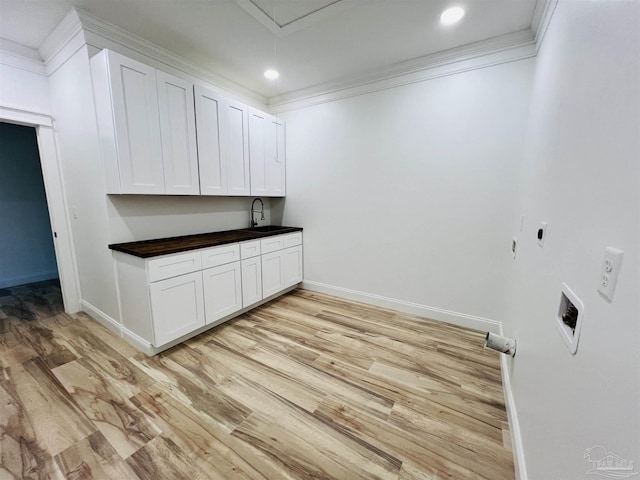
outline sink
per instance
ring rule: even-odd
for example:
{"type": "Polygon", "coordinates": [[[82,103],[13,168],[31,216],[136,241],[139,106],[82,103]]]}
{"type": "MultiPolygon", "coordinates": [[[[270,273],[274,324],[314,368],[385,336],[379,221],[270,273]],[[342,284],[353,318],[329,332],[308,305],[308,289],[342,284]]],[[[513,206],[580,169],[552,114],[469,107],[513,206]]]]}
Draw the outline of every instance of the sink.
{"type": "Polygon", "coordinates": [[[291,229],[293,227],[282,226],[270,225],[266,225],[268,226],[263,226],[255,227],[248,229],[244,229],[244,231],[256,232],[261,233],[268,233],[282,231],[291,229]]]}

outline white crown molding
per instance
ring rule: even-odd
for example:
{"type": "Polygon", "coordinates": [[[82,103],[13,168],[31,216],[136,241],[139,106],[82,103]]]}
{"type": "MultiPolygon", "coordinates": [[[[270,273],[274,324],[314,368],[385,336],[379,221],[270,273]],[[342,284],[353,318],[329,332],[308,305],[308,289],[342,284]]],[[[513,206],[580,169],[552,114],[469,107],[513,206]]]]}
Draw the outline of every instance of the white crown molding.
{"type": "Polygon", "coordinates": [[[72,55],[84,42],[84,37],[80,20],[75,9],[71,9],[49,35],[38,49],[40,54],[46,66],[47,74],[50,75],[72,55]]]}
{"type": "Polygon", "coordinates": [[[529,29],[497,37],[392,65],[382,70],[373,71],[367,74],[345,79],[335,82],[329,82],[312,87],[269,98],[270,113],[280,113],[290,110],[318,104],[418,82],[535,56],[535,39],[532,31],[529,29]]]}
{"type": "Polygon", "coordinates": [[[20,69],[41,75],[46,75],[46,71],[45,66],[37,50],[25,46],[0,37],[0,64],[20,69]]]}
{"type": "Polygon", "coordinates": [[[534,33],[536,44],[536,53],[538,52],[541,46],[552,17],[559,0],[537,0],[536,6],[532,20],[531,29],[534,33]]]}
{"type": "Polygon", "coordinates": [[[204,69],[195,65],[179,56],[140,37],[79,9],[75,9],[86,37],[87,44],[100,49],[118,47],[125,47],[137,53],[215,86],[229,93],[253,100],[263,105],[267,102],[266,98],[256,92],[227,79],[210,70],[204,69]]]}
{"type": "Polygon", "coordinates": [[[326,6],[305,15],[284,25],[280,25],[251,0],[235,0],[235,3],[247,12],[272,33],[278,37],[283,37],[313,25],[354,7],[362,4],[362,0],[337,0],[326,6]]]}

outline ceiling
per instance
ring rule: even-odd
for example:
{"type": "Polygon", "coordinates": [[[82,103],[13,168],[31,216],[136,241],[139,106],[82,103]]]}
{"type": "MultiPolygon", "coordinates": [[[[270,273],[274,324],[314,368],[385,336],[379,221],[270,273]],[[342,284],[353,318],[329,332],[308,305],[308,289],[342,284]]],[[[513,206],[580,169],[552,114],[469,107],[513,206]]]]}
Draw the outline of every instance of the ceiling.
{"type": "Polygon", "coordinates": [[[354,77],[386,68],[391,65],[498,36],[528,29],[531,25],[537,0],[176,0],[0,0],[0,37],[36,49],[73,6],[147,40],[266,97],[271,97],[326,83],[354,77]],[[438,16],[450,5],[463,5],[467,13],[460,23],[447,27],[440,25],[438,16]],[[267,67],[276,67],[282,75],[275,81],[269,81],[262,76],[267,67]]]}

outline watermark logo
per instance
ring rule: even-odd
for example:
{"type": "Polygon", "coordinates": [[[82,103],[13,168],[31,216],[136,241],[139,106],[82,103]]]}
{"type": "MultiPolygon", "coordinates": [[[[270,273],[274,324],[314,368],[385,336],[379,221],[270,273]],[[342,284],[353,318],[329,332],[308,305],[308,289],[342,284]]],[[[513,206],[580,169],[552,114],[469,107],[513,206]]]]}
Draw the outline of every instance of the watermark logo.
{"type": "Polygon", "coordinates": [[[584,457],[591,465],[591,470],[587,471],[587,474],[598,475],[606,478],[619,479],[624,479],[639,475],[638,470],[634,468],[634,462],[623,458],[613,453],[609,452],[603,447],[599,445],[587,449],[584,457]]]}

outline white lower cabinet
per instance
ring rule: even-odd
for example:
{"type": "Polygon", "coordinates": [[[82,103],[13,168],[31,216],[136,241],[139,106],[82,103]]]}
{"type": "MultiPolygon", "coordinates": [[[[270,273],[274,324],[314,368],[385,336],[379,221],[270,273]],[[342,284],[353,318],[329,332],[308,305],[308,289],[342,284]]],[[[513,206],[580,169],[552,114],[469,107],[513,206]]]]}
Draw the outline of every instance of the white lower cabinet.
{"type": "Polygon", "coordinates": [[[181,339],[191,336],[232,317],[302,281],[302,231],[290,234],[276,235],[261,239],[223,245],[216,247],[154,257],[146,259],[116,251],[114,255],[119,288],[119,299],[122,318],[121,331],[124,337],[149,354],[157,353],[175,344],[181,339]]]}
{"type": "Polygon", "coordinates": [[[281,251],[276,251],[262,255],[262,273],[263,297],[265,298],[284,289],[283,259],[281,251]]]}
{"type": "Polygon", "coordinates": [[[302,257],[302,245],[297,246],[285,249],[282,252],[283,287],[286,288],[302,281],[302,266],[303,262],[302,257]]]}
{"type": "Polygon", "coordinates": [[[259,302],[263,299],[262,278],[262,267],[261,256],[247,259],[241,261],[242,283],[242,306],[244,308],[259,302]]]}
{"type": "Polygon", "coordinates": [[[202,275],[200,271],[159,281],[150,284],[151,307],[153,318],[153,328],[155,344],[157,346],[165,344],[191,332],[205,325],[205,305],[203,291],[203,282],[202,275]]]}
{"type": "Polygon", "coordinates": [[[211,268],[202,271],[204,287],[205,318],[206,324],[210,324],[233,313],[242,309],[242,287],[240,261],[211,268]]]}

